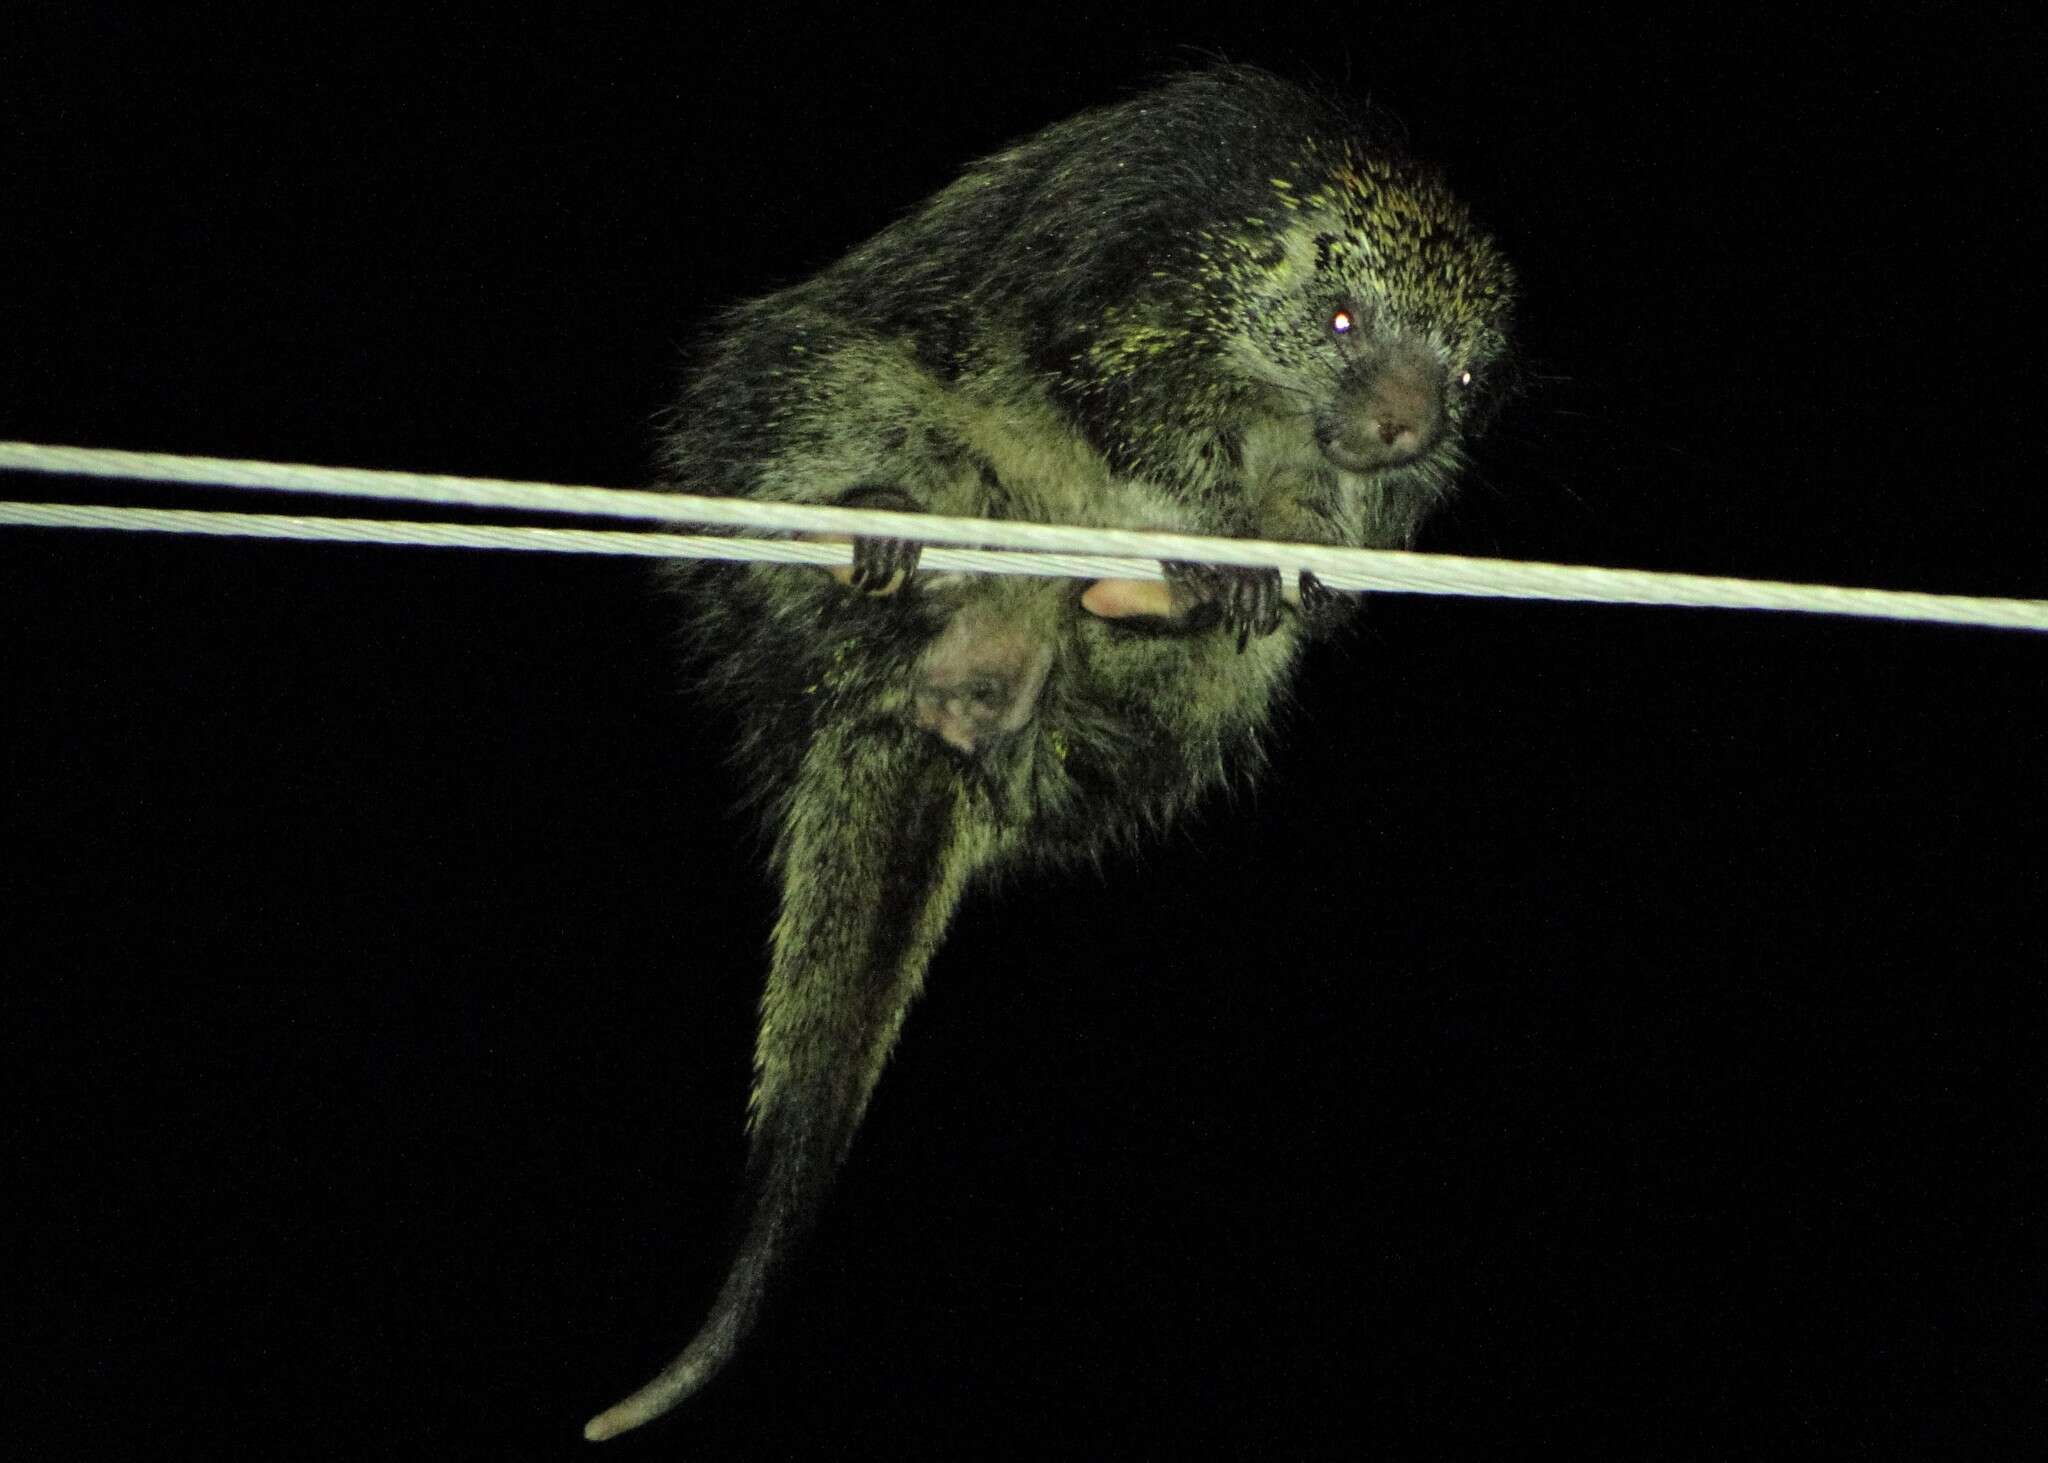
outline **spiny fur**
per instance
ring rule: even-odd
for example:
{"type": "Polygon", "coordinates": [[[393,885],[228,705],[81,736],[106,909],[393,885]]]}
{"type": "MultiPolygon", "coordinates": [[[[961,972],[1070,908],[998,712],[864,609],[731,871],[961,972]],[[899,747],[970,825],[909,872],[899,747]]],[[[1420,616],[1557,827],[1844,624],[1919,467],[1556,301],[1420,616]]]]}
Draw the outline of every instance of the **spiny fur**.
{"type": "MultiPolygon", "coordinates": [[[[1454,478],[1481,392],[1458,385],[1500,361],[1513,288],[1507,263],[1432,172],[1405,157],[1384,127],[1359,124],[1297,86],[1244,67],[1185,75],[1131,101],[1078,115],[971,166],[955,183],[812,279],[729,311],[709,334],[667,428],[663,478],[679,490],[820,503],[881,487],[910,508],[959,515],[1399,547],[1454,478]],[[1365,402],[1389,380],[1424,402],[1428,448],[1370,469],[1342,466],[1365,402]]],[[[1096,856],[1170,820],[1203,792],[1254,769],[1310,620],[1290,607],[1276,630],[1242,644],[1195,610],[1156,623],[1097,617],[1071,582],[925,575],[896,597],[870,599],[815,571],[724,565],[680,570],[712,692],[738,709],[741,762],[774,840],[773,866],[782,886],[750,1108],[749,1204],[737,1260],[700,1336],[653,1385],[591,1424],[600,1437],[654,1417],[709,1380],[749,1328],[776,1261],[806,1226],[848,1144],[933,951],[964,890],[1006,868],[1096,856]],[[1019,730],[948,746],[918,709],[963,670],[1013,694],[1019,730]]]]}

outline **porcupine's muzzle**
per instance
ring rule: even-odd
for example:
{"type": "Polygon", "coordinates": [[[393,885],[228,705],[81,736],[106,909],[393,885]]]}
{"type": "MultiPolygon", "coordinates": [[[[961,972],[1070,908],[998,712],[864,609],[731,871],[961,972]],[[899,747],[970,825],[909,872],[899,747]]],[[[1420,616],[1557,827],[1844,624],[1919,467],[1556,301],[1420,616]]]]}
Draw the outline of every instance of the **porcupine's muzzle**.
{"type": "Polygon", "coordinates": [[[1349,374],[1334,406],[1318,423],[1316,437],[1325,455],[1339,468],[1356,473],[1372,473],[1407,464],[1424,455],[1435,443],[1443,425],[1444,405],[1441,371],[1432,352],[1422,347],[1392,349],[1371,364],[1357,367],[1349,374]]]}

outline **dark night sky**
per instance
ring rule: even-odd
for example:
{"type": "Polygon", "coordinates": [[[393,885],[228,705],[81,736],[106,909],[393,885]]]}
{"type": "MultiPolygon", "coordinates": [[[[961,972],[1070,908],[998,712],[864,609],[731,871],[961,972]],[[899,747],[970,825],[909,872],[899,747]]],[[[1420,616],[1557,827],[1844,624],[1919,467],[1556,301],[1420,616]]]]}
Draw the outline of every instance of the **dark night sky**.
{"type": "MultiPolygon", "coordinates": [[[[970,902],[937,965],[810,1256],[740,1369],[683,1414],[604,1457],[1514,1455],[1552,1444],[1583,1456],[1986,1455],[2023,1437],[2042,1382],[2043,816],[2040,637],[1759,616],[1384,598],[1346,645],[1317,651],[1272,776],[1131,861],[970,902]]],[[[628,486],[642,482],[681,343],[718,303],[805,276],[1000,143],[1210,52],[1264,64],[1388,105],[1496,227],[1523,268],[1526,385],[1424,547],[1456,552],[2046,597],[2040,411],[2020,394],[2041,336],[2037,53],[2024,22],[1609,17],[1583,31],[1532,5],[1517,19],[1360,6],[1355,22],[909,20],[881,10],[637,22],[167,22],[89,6],[61,32],[10,34],[0,86],[0,437],[628,486]]],[[[667,608],[628,562],[0,531],[0,907],[6,1071],[26,1087],[8,1126],[9,1297],[16,1456],[127,1457],[186,1442],[218,1456],[592,1457],[576,1431],[686,1339],[721,1267],[770,897],[724,761],[729,729],[684,690],[667,608]]],[[[166,499],[11,476],[6,496],[166,499]]]]}

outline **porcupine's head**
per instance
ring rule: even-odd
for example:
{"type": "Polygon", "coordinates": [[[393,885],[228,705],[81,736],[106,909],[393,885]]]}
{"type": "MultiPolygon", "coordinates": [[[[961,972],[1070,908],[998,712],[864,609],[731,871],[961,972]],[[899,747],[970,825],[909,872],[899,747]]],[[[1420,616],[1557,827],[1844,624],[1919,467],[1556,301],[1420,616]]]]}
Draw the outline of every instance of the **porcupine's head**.
{"type": "Polygon", "coordinates": [[[1197,441],[1205,454],[1231,453],[1251,423],[1292,422],[1325,467],[1411,499],[1411,509],[1390,515],[1408,527],[1451,484],[1462,446],[1498,396],[1514,293],[1513,274],[1503,254],[1433,170],[1408,158],[1388,136],[1361,129],[1306,92],[1264,74],[1235,69],[1187,80],[1178,89],[1205,106],[1182,129],[1215,131],[1180,185],[1201,210],[1155,219],[1164,228],[1145,281],[1103,311],[1078,361],[1114,450],[1137,470],[1185,478],[1194,468],[1169,456],[1197,441]]]}
{"type": "Polygon", "coordinates": [[[1335,466],[1352,472],[1375,472],[1421,459],[1447,438],[1475,426],[1488,398],[1489,374],[1506,354],[1512,278],[1505,259],[1434,175],[1395,156],[1366,153],[1347,141],[1332,159],[1309,150],[1296,177],[1275,176],[1271,216],[1252,220],[1214,251],[1203,280],[1221,327],[1225,357],[1249,378],[1313,404],[1315,439],[1335,466]]]}

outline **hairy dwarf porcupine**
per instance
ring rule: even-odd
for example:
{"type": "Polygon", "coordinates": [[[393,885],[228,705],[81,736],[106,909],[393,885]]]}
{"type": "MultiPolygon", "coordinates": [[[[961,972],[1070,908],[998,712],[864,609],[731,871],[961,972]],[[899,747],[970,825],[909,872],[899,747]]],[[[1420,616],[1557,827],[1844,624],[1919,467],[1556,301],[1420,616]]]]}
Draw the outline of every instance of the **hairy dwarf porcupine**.
{"type": "MultiPolygon", "coordinates": [[[[1003,518],[1399,548],[1452,483],[1491,370],[1502,358],[1513,286],[1509,265],[1432,172],[1314,95],[1260,71],[1229,66],[1180,77],[1132,101],[1078,115],[973,166],[957,182],[814,278],[728,312],[701,351],[666,436],[665,480],[681,491],[1003,518]]],[[[1231,771],[1246,771],[1306,635],[1342,616],[1312,577],[1284,593],[1278,573],[1168,565],[1166,582],[977,579],[918,573],[914,545],[861,539],[851,573],[724,565],[682,570],[713,689],[739,711],[743,760],[772,831],[782,894],[756,1052],[744,1238],[702,1330],[657,1379],[588,1424],[594,1439],[640,1424],[697,1390],[728,1360],[756,1317],[773,1268],[818,1208],[953,910],[969,885],[1000,868],[1089,857],[1171,816],[1231,771]]]]}

